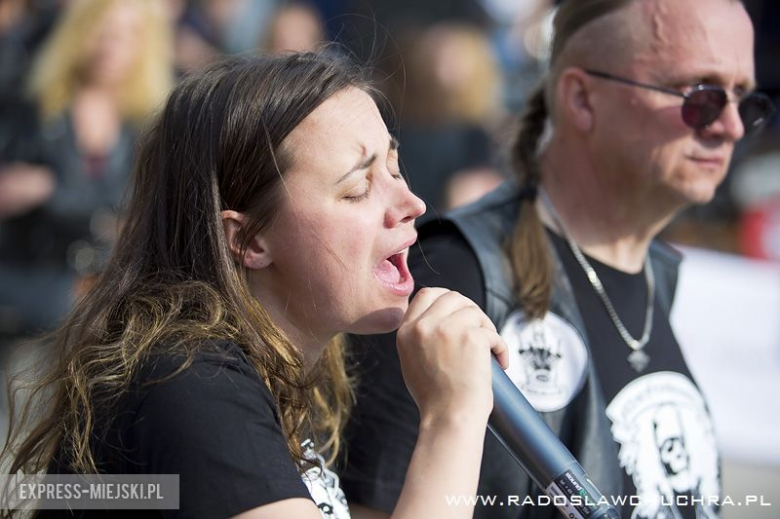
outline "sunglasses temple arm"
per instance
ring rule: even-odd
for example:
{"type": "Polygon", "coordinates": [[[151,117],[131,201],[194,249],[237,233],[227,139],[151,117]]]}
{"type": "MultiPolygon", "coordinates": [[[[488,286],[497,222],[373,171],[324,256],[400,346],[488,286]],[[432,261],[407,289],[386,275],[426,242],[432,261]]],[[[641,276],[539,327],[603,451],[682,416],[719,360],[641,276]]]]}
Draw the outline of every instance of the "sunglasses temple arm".
{"type": "Polygon", "coordinates": [[[607,73],[586,69],[585,72],[592,76],[628,85],[673,95],[682,98],[687,98],[686,94],[673,89],[654,85],[651,85],[612,75],[607,73]]]}

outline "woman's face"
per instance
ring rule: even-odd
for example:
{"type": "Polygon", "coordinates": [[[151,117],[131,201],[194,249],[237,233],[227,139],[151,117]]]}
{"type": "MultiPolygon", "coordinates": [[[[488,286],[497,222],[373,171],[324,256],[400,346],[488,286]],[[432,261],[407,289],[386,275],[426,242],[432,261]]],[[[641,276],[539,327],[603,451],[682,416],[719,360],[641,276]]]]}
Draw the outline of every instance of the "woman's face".
{"type": "Polygon", "coordinates": [[[298,342],[320,344],[340,332],[363,333],[383,333],[397,328],[407,308],[413,281],[406,264],[408,249],[417,239],[413,220],[425,212],[425,204],[411,193],[399,170],[397,149],[372,98],[359,88],[349,88],[331,97],[310,114],[284,141],[283,147],[292,161],[284,177],[284,197],[277,220],[262,236],[270,258],[269,266],[250,272],[251,287],[279,325],[298,342]]]}
{"type": "Polygon", "coordinates": [[[132,2],[115,2],[115,4],[104,16],[101,22],[94,30],[93,34],[86,44],[84,60],[84,71],[87,81],[92,84],[110,87],[115,86],[126,80],[133,69],[139,57],[139,50],[142,44],[143,16],[141,9],[132,2]]]}

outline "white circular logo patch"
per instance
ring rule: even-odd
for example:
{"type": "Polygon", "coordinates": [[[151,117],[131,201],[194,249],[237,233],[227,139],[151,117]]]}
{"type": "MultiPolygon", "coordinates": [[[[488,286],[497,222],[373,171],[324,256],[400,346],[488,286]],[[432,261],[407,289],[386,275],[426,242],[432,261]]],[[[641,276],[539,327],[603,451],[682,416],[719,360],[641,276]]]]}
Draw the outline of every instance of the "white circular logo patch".
{"type": "Polygon", "coordinates": [[[548,311],[543,319],[530,320],[519,310],[509,316],[500,333],[508,345],[510,354],[510,362],[507,374],[537,411],[546,412],[556,411],[568,405],[583,386],[587,377],[588,353],[584,340],[573,326],[557,315],[548,311]]]}
{"type": "Polygon", "coordinates": [[[650,518],[684,517],[678,506],[680,495],[695,507],[695,518],[712,519],[721,517],[715,505],[721,493],[718,452],[712,423],[701,393],[689,378],[677,372],[656,372],[639,378],[626,385],[614,398],[605,411],[612,422],[612,433],[619,446],[619,462],[626,472],[632,478],[640,500],[632,515],[633,519],[650,518]]]}

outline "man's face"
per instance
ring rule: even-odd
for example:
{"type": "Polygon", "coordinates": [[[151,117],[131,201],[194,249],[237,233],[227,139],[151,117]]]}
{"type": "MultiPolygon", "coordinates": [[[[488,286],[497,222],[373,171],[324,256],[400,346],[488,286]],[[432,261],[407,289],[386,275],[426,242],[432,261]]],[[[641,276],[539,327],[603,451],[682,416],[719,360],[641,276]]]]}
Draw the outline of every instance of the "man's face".
{"type": "MultiPolygon", "coordinates": [[[[602,102],[596,106],[597,128],[593,151],[615,176],[608,181],[619,183],[644,198],[662,206],[678,206],[709,201],[726,174],[735,143],[745,134],[735,102],[729,102],[719,118],[705,129],[697,130],[686,126],[680,113],[683,98],[595,78],[593,87],[600,90],[602,102]]],[[[628,63],[622,70],[608,71],[640,82],[676,89],[683,93],[700,84],[723,86],[732,100],[754,88],[753,31],[751,21],[740,3],[727,0],[637,0],[626,15],[639,17],[644,28],[628,63]]]]}

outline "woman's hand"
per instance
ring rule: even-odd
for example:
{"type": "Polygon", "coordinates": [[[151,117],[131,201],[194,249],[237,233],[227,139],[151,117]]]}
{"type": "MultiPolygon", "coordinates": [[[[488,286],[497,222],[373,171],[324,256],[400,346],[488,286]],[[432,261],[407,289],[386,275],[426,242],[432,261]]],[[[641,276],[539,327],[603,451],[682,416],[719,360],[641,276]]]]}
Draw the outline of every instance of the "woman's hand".
{"type": "Polygon", "coordinates": [[[493,404],[491,381],[491,355],[495,355],[503,367],[507,368],[508,358],[507,346],[498,334],[494,325],[478,306],[469,299],[456,292],[440,288],[422,288],[412,301],[397,334],[398,350],[405,382],[420,411],[422,421],[437,421],[459,416],[472,420],[478,416],[486,421],[493,404]]]}

